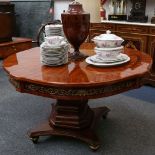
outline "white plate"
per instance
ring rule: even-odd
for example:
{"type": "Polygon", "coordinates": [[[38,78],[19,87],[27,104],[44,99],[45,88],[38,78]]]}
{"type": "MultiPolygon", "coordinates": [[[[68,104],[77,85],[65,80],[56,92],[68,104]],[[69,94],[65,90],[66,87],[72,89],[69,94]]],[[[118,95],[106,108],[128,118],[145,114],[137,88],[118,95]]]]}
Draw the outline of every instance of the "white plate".
{"type": "Polygon", "coordinates": [[[97,56],[99,55],[94,55],[90,57],[91,60],[96,63],[104,63],[117,62],[125,60],[129,57],[128,56],[122,53],[121,53],[116,57],[118,58],[113,59],[115,58],[111,59],[105,59],[101,57],[97,56]]]}
{"type": "Polygon", "coordinates": [[[121,54],[123,58],[124,57],[125,58],[121,60],[123,61],[106,62],[102,62],[104,63],[98,62],[91,61],[93,60],[91,58],[92,56],[86,58],[85,61],[89,64],[100,67],[104,67],[115,66],[123,64],[128,62],[129,60],[130,62],[130,57],[125,54],[121,54]]]}

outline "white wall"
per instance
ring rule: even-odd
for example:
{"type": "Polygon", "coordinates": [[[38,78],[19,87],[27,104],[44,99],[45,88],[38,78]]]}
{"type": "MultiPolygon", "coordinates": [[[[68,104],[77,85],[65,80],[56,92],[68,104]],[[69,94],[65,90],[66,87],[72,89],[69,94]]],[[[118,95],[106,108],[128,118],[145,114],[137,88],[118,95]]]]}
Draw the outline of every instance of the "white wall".
{"type": "Polygon", "coordinates": [[[147,14],[149,18],[149,22],[151,19],[153,15],[154,17],[155,4],[155,0],[146,0],[147,5],[146,10],[146,16],[147,14]]]}
{"type": "MultiPolygon", "coordinates": [[[[91,22],[100,22],[99,11],[99,5],[100,0],[78,0],[79,2],[83,4],[83,6],[84,10],[90,13],[91,17],[91,22]]],[[[58,1],[55,1],[55,19],[61,19],[61,13],[64,11],[62,10],[67,10],[68,8],[68,4],[72,2],[70,1],[60,0],[56,0],[58,1]]],[[[154,14],[155,4],[155,0],[146,0],[147,5],[146,8],[146,15],[148,15],[149,19],[149,23],[151,18],[154,14]]],[[[106,4],[105,5],[106,10],[107,12],[107,16],[109,12],[109,1],[111,0],[107,0],[106,4]]],[[[130,0],[128,0],[127,11],[128,15],[129,14],[131,6],[130,0]]]]}
{"type": "MultiPolygon", "coordinates": [[[[88,12],[89,14],[90,12],[91,22],[98,22],[100,21],[99,10],[99,4],[100,0],[79,0],[77,1],[79,2],[83,5],[84,11],[88,12]],[[89,2],[91,1],[91,3],[89,2]]],[[[55,1],[55,17],[53,18],[57,19],[61,19],[61,13],[64,11],[62,10],[67,10],[68,8],[69,3],[71,3],[71,1],[60,0],[56,0],[58,1],[55,1]]]]}
{"type": "Polygon", "coordinates": [[[82,5],[83,3],[83,7],[86,12],[90,13],[90,21],[93,22],[99,22],[100,20],[100,0],[78,0],[78,3],[79,1],[82,5]]]}
{"type": "Polygon", "coordinates": [[[63,13],[63,10],[67,10],[68,8],[69,3],[72,3],[69,1],[61,0],[57,0],[56,2],[55,0],[54,7],[54,19],[60,19],[61,21],[61,13],[63,13]]]}

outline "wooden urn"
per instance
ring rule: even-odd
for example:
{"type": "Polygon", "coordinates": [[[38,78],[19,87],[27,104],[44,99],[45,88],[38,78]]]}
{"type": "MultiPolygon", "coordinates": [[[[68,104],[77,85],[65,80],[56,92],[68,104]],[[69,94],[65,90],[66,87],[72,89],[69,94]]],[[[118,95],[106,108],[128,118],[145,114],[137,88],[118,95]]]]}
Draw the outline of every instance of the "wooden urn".
{"type": "Polygon", "coordinates": [[[70,4],[69,3],[69,7],[67,11],[61,14],[61,16],[63,27],[64,33],[66,37],[69,42],[73,47],[74,48],[74,52],[70,55],[70,58],[75,59],[77,59],[85,57],[82,53],[80,53],[79,49],[81,44],[84,42],[87,37],[89,33],[90,21],[90,14],[85,12],[83,9],[82,4],[79,3],[75,1],[70,4]]]}

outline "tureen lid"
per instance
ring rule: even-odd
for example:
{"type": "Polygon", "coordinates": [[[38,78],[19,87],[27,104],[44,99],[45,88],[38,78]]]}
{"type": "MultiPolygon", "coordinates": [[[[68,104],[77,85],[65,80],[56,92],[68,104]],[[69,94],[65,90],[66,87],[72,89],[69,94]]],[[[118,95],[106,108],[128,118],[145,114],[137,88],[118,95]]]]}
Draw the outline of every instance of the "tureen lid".
{"type": "Polygon", "coordinates": [[[114,34],[113,33],[112,35],[110,30],[107,30],[105,34],[102,34],[93,38],[93,39],[98,40],[124,40],[122,38],[114,34]]]}

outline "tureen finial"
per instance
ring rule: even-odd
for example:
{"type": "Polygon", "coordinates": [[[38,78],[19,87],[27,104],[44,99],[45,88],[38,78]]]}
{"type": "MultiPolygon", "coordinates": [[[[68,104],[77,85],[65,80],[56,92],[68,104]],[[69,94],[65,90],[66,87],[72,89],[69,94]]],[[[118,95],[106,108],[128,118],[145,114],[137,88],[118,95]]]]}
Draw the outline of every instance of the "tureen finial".
{"type": "Polygon", "coordinates": [[[106,34],[111,34],[111,32],[112,31],[108,30],[107,29],[106,34]]]}

